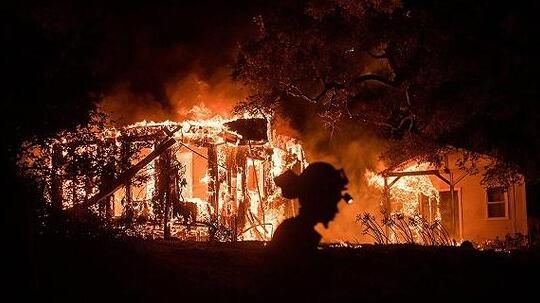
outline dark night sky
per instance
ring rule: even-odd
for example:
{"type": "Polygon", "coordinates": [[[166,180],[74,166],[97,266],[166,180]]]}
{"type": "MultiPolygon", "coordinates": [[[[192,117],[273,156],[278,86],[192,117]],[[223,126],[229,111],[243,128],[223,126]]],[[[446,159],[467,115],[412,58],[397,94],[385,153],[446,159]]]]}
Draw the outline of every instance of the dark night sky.
{"type": "MultiPolygon", "coordinates": [[[[198,64],[203,75],[209,75],[217,68],[233,62],[235,46],[239,40],[250,33],[251,17],[258,6],[256,1],[199,1],[190,4],[165,1],[157,4],[140,1],[127,1],[110,4],[106,2],[95,1],[90,4],[79,4],[53,3],[40,6],[20,6],[21,14],[15,17],[27,27],[27,33],[21,28],[11,28],[18,42],[35,43],[36,51],[44,47],[51,51],[63,53],[58,55],[69,60],[75,56],[81,68],[88,68],[95,80],[106,86],[121,80],[131,82],[134,90],[147,91],[159,95],[159,86],[170,77],[189,71],[198,64]],[[44,41],[23,41],[41,37],[44,41]],[[36,35],[39,37],[19,36],[22,34],[36,35]]],[[[34,60],[40,60],[39,54],[31,54],[34,60]]]]}
{"type": "Polygon", "coordinates": [[[83,120],[83,116],[92,101],[99,100],[122,82],[134,94],[147,96],[166,110],[169,105],[165,91],[165,84],[194,71],[202,80],[211,79],[216,72],[230,66],[234,61],[238,43],[253,32],[252,17],[263,8],[262,1],[199,1],[186,3],[182,1],[163,1],[158,3],[141,1],[98,1],[74,3],[67,1],[50,1],[46,3],[22,1],[6,6],[3,30],[3,45],[7,46],[7,52],[4,56],[4,74],[8,76],[9,96],[2,105],[11,117],[20,117],[3,121],[4,127],[18,130],[9,141],[16,143],[20,139],[36,132],[53,132],[59,128],[68,127],[83,120]]]}

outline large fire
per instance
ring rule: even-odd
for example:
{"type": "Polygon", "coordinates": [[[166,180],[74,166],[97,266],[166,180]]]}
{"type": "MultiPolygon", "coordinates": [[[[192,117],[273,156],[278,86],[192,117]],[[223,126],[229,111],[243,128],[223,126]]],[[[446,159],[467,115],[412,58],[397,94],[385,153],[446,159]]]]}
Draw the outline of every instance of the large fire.
{"type": "Polygon", "coordinates": [[[244,116],[231,119],[216,117],[205,120],[150,122],[144,121],[123,127],[103,127],[91,125],[69,133],[65,132],[49,140],[48,144],[30,146],[22,162],[28,172],[40,182],[47,202],[66,211],[85,209],[119,224],[129,226],[126,230],[147,236],[177,237],[182,239],[234,241],[239,240],[269,240],[278,224],[286,218],[294,215],[296,210],[293,202],[282,199],[273,179],[286,169],[300,171],[307,165],[300,143],[294,138],[278,135],[267,120],[261,117],[244,116]]]}
{"type": "MultiPolygon", "coordinates": [[[[429,176],[425,175],[419,175],[417,176],[409,176],[400,178],[388,189],[390,197],[392,211],[398,211],[408,216],[415,216],[420,212],[422,199],[425,199],[429,204],[433,203],[438,212],[434,214],[433,218],[440,219],[440,213],[438,213],[439,193],[438,189],[434,185],[429,176]]],[[[384,177],[369,170],[367,170],[365,175],[370,186],[374,186],[383,190],[385,186],[384,177]]],[[[403,169],[402,172],[407,172],[418,171],[427,169],[427,164],[411,164],[403,169]]],[[[387,183],[392,182],[395,177],[389,179],[387,183]]]]}
{"type": "MultiPolygon", "coordinates": [[[[382,190],[380,205],[383,217],[380,226],[386,227],[377,230],[382,236],[386,242],[392,243],[407,242],[429,244],[441,243],[446,245],[450,239],[441,221],[440,194],[429,175],[415,174],[406,174],[410,172],[425,171],[429,169],[429,164],[411,164],[401,169],[402,177],[393,176],[389,177],[368,170],[365,175],[369,186],[382,190]]],[[[363,223],[373,224],[368,221],[375,222],[365,215],[362,219],[363,223]]]]}
{"type": "MultiPolygon", "coordinates": [[[[277,133],[272,124],[262,116],[245,115],[229,119],[216,116],[210,119],[159,122],[143,121],[122,127],[111,127],[99,120],[72,132],[64,132],[48,140],[46,144],[29,145],[20,163],[41,185],[46,202],[56,208],[66,211],[88,210],[121,227],[126,233],[148,237],[176,237],[181,239],[202,241],[209,240],[231,241],[254,240],[269,241],[277,227],[284,219],[297,215],[297,204],[283,198],[273,179],[287,169],[300,173],[307,165],[303,148],[297,139],[277,133]]],[[[406,222],[409,233],[406,240],[394,229],[386,230],[387,243],[408,242],[423,243],[426,230],[441,221],[440,196],[429,175],[414,174],[402,177],[386,176],[367,170],[364,176],[367,180],[369,191],[379,191],[381,210],[389,227],[406,222]],[[406,218],[400,222],[391,222],[387,218],[406,218]]],[[[412,164],[402,169],[402,173],[423,171],[429,168],[425,165],[412,164]]],[[[191,111],[202,111],[198,106],[191,111]]],[[[356,224],[349,220],[344,225],[356,224]]],[[[359,201],[364,207],[367,201],[359,201]]]]}

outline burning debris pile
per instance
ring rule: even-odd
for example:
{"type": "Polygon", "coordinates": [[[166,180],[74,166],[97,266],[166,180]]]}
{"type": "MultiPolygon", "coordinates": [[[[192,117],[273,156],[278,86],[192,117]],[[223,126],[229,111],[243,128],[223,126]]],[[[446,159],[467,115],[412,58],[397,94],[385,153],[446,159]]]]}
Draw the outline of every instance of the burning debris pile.
{"type": "Polygon", "coordinates": [[[302,147],[296,139],[278,135],[266,119],[253,117],[228,120],[217,118],[206,120],[175,122],[141,122],[121,128],[105,127],[104,117],[98,117],[89,126],[80,128],[74,132],[64,132],[42,144],[29,144],[20,161],[24,171],[35,179],[40,186],[46,202],[55,208],[70,212],[80,210],[89,211],[142,236],[163,237],[174,237],[191,240],[214,240],[225,241],[248,240],[269,240],[274,230],[281,221],[296,214],[295,204],[281,198],[272,179],[286,169],[301,171],[306,165],[302,147]]]}

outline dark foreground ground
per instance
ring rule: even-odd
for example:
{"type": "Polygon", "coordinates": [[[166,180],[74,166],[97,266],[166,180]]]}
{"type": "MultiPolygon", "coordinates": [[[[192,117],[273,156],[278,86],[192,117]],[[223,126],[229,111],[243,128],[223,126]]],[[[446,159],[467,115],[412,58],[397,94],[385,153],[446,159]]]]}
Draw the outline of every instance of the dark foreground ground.
{"type": "Polygon", "coordinates": [[[272,257],[261,243],[190,243],[175,241],[137,240],[84,240],[41,238],[34,245],[33,270],[31,281],[32,290],[41,302],[87,302],[134,301],[139,302],[234,301],[238,302],[289,301],[365,302],[414,301],[428,302],[478,300],[503,301],[530,298],[536,303],[540,292],[538,282],[540,253],[536,251],[507,253],[483,252],[459,248],[441,248],[406,246],[385,247],[369,246],[357,249],[345,248],[325,248],[312,258],[292,257],[286,260],[272,257]]]}

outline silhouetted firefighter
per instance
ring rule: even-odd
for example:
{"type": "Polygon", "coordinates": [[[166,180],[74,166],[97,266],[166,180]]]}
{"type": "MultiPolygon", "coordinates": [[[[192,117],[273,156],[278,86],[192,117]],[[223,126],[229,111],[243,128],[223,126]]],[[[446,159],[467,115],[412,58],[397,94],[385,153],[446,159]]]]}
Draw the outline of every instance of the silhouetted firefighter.
{"type": "Polygon", "coordinates": [[[276,230],[270,243],[270,248],[265,269],[265,273],[260,283],[264,297],[259,299],[266,301],[278,301],[286,298],[290,300],[309,301],[317,297],[318,293],[326,287],[327,278],[333,270],[325,255],[316,253],[321,236],[314,230],[315,224],[322,223],[326,226],[334,217],[338,210],[337,205],[340,200],[345,199],[348,203],[351,198],[348,194],[343,192],[348,184],[348,180],[343,170],[338,170],[328,163],[316,162],[311,164],[299,175],[290,170],[275,178],[275,182],[282,190],[282,195],[289,199],[298,198],[299,204],[299,212],[297,216],[283,221],[276,230]]]}
{"type": "Polygon", "coordinates": [[[289,199],[298,198],[300,207],[298,216],[283,221],[278,227],[275,232],[270,245],[273,250],[281,252],[293,253],[314,251],[318,245],[321,237],[314,229],[315,225],[320,222],[327,226],[328,222],[332,220],[337,212],[337,204],[342,198],[348,201],[351,197],[347,193],[341,194],[346,188],[348,180],[343,170],[336,170],[332,165],[322,162],[316,162],[311,164],[299,175],[289,170],[274,179],[277,186],[281,187],[283,196],[289,199]]]}

